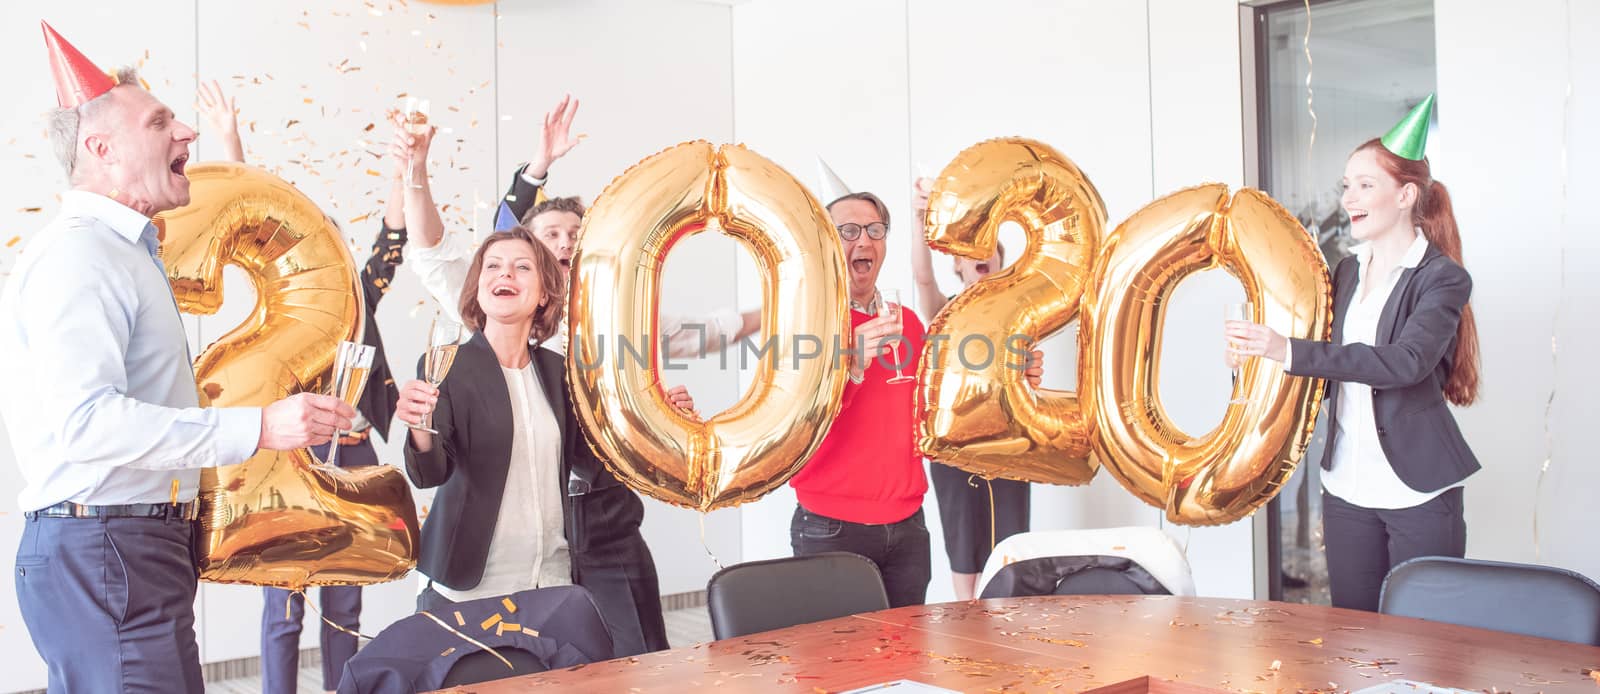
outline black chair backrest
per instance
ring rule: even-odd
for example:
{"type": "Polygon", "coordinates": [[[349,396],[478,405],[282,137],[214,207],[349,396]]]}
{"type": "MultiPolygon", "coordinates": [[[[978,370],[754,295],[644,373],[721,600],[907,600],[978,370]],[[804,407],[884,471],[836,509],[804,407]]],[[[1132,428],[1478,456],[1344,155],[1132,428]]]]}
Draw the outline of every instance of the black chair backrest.
{"type": "Polygon", "coordinates": [[[1047,595],[1167,595],[1171,592],[1138,563],[1124,557],[1090,555],[1074,556],[1038,557],[1014,562],[1000,569],[985,585],[979,597],[983,599],[1047,595]]]}
{"type": "Polygon", "coordinates": [[[1600,646],[1600,585],[1578,573],[1553,567],[1442,557],[1422,557],[1399,564],[1388,573],[1382,588],[1379,612],[1545,638],[1600,646]]]}
{"type": "Polygon", "coordinates": [[[745,563],[722,569],[709,580],[707,599],[715,639],[723,639],[857,614],[887,609],[889,604],[881,576],[875,564],[863,556],[845,552],[831,552],[806,556],[745,563]]]}
{"type": "Polygon", "coordinates": [[[487,652],[481,650],[463,657],[452,666],[441,683],[440,688],[480,683],[500,679],[547,671],[547,667],[539,658],[524,650],[512,647],[498,647],[493,650],[512,663],[512,668],[508,669],[504,662],[487,652]]]}

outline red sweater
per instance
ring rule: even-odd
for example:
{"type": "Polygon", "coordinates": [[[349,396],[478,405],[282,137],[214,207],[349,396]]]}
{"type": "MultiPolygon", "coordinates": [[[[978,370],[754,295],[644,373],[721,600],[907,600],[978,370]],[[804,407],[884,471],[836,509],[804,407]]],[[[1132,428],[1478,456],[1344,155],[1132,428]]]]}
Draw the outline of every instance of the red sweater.
{"type": "MultiPolygon", "coordinates": [[[[925,328],[912,310],[903,310],[904,332],[908,342],[899,343],[899,359],[892,351],[870,362],[861,384],[846,380],[842,407],[820,447],[791,482],[801,506],[813,513],[860,524],[887,524],[907,519],[921,507],[928,484],[916,443],[917,422],[921,412],[918,383],[887,384],[894,373],[893,364],[904,362],[903,373],[915,378],[925,337],[925,328]]],[[[851,310],[852,327],[872,319],[873,315],[851,310]]]]}

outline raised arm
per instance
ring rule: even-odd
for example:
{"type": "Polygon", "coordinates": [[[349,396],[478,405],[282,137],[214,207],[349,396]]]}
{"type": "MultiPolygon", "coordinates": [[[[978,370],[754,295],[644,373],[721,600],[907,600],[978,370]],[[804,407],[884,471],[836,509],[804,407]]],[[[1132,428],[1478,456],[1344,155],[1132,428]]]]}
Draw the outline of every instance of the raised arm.
{"type": "Polygon", "coordinates": [[[577,146],[582,138],[571,134],[571,126],[579,106],[578,100],[566,95],[556,106],[545,114],[541,128],[538,142],[528,162],[516,170],[504,199],[506,205],[519,222],[536,205],[539,194],[548,176],[550,166],[577,146]]]}
{"type": "Polygon", "coordinates": [[[202,83],[198,94],[196,106],[201,115],[211,127],[213,133],[220,138],[224,149],[224,158],[229,161],[241,163],[245,162],[237,121],[238,110],[233,99],[225,96],[218,83],[214,79],[210,84],[202,83]]]}
{"type": "Polygon", "coordinates": [[[913,238],[911,254],[913,277],[916,289],[918,309],[924,316],[936,316],[948,300],[940,290],[934,274],[932,255],[924,234],[926,213],[932,185],[931,179],[921,178],[914,181],[913,194],[912,227],[910,231],[913,238]]]}

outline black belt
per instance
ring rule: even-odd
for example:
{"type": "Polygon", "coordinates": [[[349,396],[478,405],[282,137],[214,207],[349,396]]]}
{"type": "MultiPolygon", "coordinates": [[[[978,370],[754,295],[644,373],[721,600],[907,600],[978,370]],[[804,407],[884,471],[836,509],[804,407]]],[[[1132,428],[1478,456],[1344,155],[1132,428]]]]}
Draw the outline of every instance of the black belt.
{"type": "Polygon", "coordinates": [[[30,520],[41,517],[48,518],[145,518],[191,520],[196,519],[198,514],[198,502],[193,501],[179,504],[163,503],[128,504],[118,505],[84,505],[71,502],[63,502],[35,511],[24,512],[24,517],[30,520]]]}

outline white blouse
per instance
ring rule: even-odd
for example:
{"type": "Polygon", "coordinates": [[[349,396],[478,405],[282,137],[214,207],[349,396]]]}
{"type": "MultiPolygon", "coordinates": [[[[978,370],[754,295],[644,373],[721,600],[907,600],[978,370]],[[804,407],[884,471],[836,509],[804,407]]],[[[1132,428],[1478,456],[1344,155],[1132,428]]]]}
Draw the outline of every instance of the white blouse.
{"type": "MultiPolygon", "coordinates": [[[[1398,477],[1384,451],[1378,436],[1370,386],[1354,381],[1341,381],[1339,385],[1339,408],[1330,469],[1322,473],[1322,484],[1328,492],[1354,505],[1375,509],[1399,509],[1415,507],[1430,501],[1445,491],[1421,492],[1411,488],[1398,477]]],[[[1343,344],[1375,344],[1382,313],[1403,271],[1419,265],[1428,247],[1425,237],[1420,232],[1395,267],[1386,276],[1369,278],[1366,271],[1371,255],[1370,244],[1360,244],[1351,249],[1358,262],[1358,283],[1343,321],[1343,344]],[[1368,280],[1378,283],[1368,291],[1368,280]]]]}
{"type": "Polygon", "coordinates": [[[560,476],[561,436],[557,422],[531,362],[520,370],[502,367],[511,400],[513,417],[513,443],[503,496],[480,583],[470,590],[454,590],[435,582],[432,587],[443,597],[456,602],[506,595],[529,589],[571,584],[570,558],[564,534],[564,520],[561,501],[564,488],[560,476]]]}

